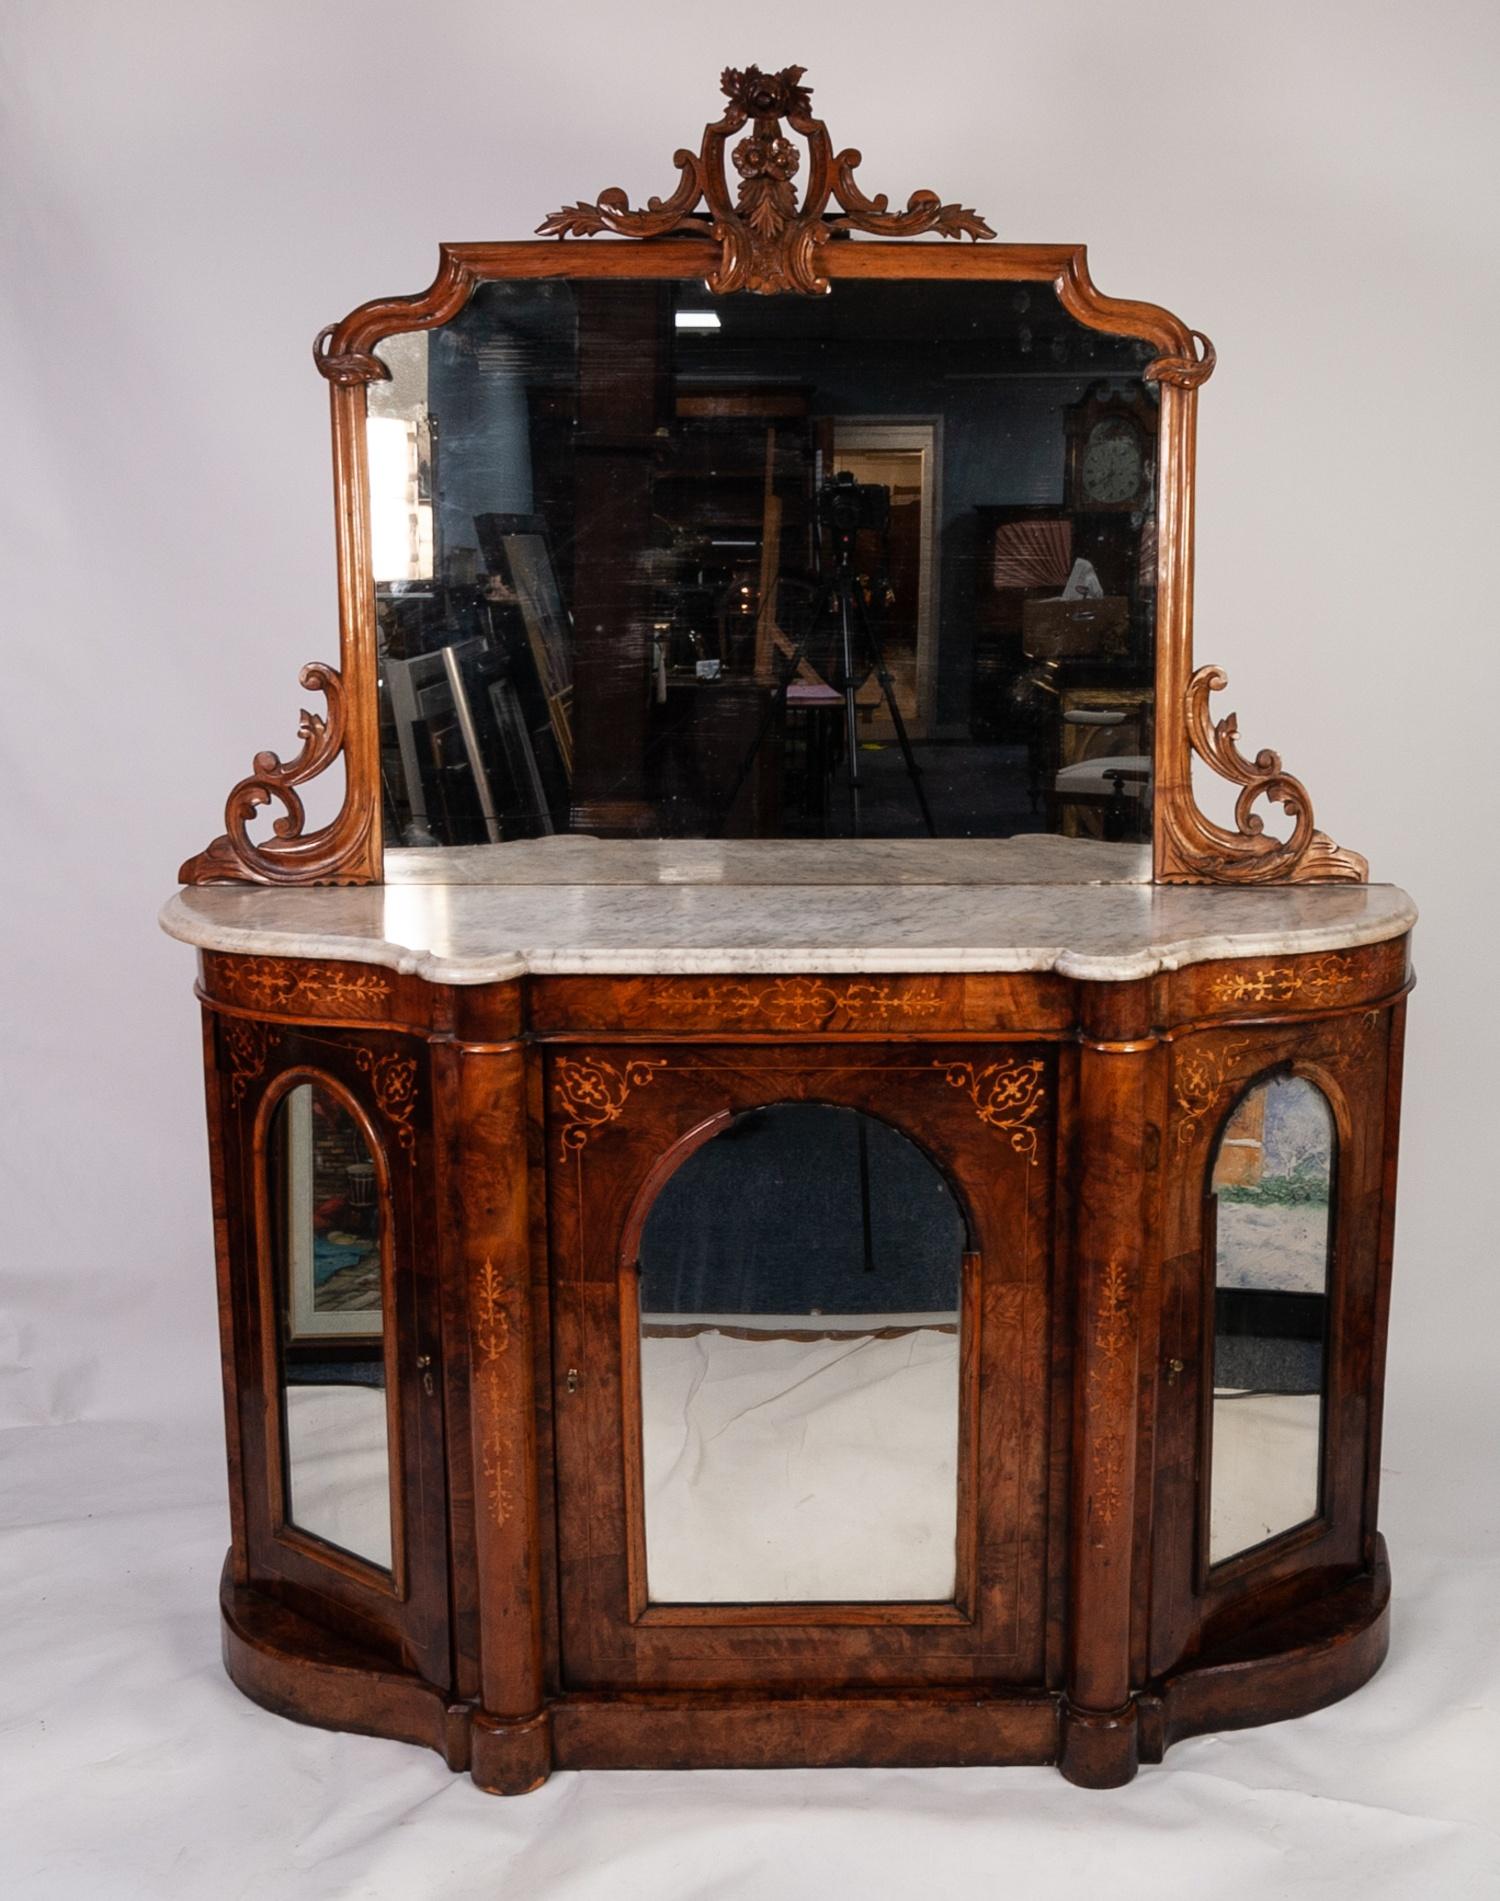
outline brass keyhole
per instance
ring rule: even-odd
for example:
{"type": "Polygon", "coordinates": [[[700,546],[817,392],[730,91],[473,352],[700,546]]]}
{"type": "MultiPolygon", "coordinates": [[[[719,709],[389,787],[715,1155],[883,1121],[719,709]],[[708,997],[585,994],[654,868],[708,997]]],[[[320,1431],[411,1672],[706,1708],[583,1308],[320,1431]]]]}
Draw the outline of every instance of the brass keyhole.
{"type": "Polygon", "coordinates": [[[580,1372],[575,1366],[567,1369],[565,1380],[565,1390],[570,1395],[577,1392],[580,1382],[580,1372]]]}
{"type": "Polygon", "coordinates": [[[432,1370],[432,1356],[428,1354],[419,1354],[416,1358],[416,1367],[422,1375],[423,1390],[428,1397],[432,1397],[435,1392],[435,1388],[432,1370]]]}

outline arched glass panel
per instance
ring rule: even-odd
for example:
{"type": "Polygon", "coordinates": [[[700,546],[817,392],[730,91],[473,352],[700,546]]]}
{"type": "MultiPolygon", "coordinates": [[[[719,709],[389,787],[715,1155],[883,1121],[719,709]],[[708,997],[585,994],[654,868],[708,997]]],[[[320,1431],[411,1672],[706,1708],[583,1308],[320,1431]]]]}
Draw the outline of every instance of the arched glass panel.
{"type": "Polygon", "coordinates": [[[1327,1377],[1327,1316],[1336,1135],[1329,1103],[1317,1087],[1300,1076],[1283,1076],[1260,1082],[1241,1099],[1222,1130],[1212,1178],[1215,1250],[1209,1560],[1215,1564],[1315,1517],[1320,1505],[1321,1448],[1327,1377]]]}
{"type": "Polygon", "coordinates": [[[267,1150],[272,1173],[272,1233],[286,1518],[298,1528],[389,1570],[392,1548],[382,1275],[383,1228],[376,1167],[360,1126],[336,1094],[313,1083],[300,1083],[283,1096],[274,1113],[267,1150]]]}
{"type": "Polygon", "coordinates": [[[780,1104],[743,1115],[698,1150],[671,1176],[649,1212],[640,1248],[640,1371],[648,1596],[655,1602],[943,1600],[955,1593],[961,1286],[965,1239],[964,1219],[941,1173],[916,1146],[889,1126],[851,1109],[819,1104],[780,1104]]]}

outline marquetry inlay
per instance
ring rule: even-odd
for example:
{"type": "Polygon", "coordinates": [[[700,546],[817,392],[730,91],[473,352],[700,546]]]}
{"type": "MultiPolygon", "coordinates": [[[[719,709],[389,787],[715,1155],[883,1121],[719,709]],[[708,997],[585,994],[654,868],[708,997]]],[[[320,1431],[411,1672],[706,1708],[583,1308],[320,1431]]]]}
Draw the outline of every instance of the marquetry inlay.
{"type": "Polygon", "coordinates": [[[593,1131],[617,1120],[633,1090],[650,1084],[656,1071],[666,1066],[665,1059],[632,1059],[619,1067],[599,1057],[562,1057],[555,1063],[553,1095],[565,1118],[561,1133],[562,1159],[583,1149],[593,1131]]]}
{"type": "Polygon", "coordinates": [[[934,1065],[943,1069],[949,1085],[967,1092],[982,1122],[1008,1136],[1012,1149],[1026,1157],[1033,1167],[1038,1165],[1038,1132],[1034,1125],[1044,1109],[1046,1098],[1043,1059],[1022,1061],[1000,1061],[980,1067],[968,1062],[951,1063],[940,1060],[934,1065]]]}

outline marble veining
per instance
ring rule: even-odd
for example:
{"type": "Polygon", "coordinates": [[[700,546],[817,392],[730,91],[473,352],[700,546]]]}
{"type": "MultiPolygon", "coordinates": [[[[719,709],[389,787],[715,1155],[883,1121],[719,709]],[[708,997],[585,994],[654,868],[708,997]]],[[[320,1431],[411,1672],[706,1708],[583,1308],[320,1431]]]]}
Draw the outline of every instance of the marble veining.
{"type": "Polygon", "coordinates": [[[1393,886],[1288,886],[1256,888],[1075,884],[923,884],[894,881],[862,884],[591,883],[399,885],[283,889],[205,886],[180,891],[164,906],[160,922],[169,935],[207,950],[376,963],[439,983],[474,984],[536,974],[1056,972],[1085,981],[1127,981],[1210,959],[1345,949],[1400,936],[1416,921],[1415,906],[1393,886]]]}
{"type": "Polygon", "coordinates": [[[552,837],[462,847],[389,849],[384,856],[384,873],[388,884],[605,885],[703,884],[773,886],[917,884],[927,886],[953,885],[1150,883],[1152,868],[1151,846],[1035,834],[1006,839],[713,840],[619,840],[563,833],[552,837]]]}

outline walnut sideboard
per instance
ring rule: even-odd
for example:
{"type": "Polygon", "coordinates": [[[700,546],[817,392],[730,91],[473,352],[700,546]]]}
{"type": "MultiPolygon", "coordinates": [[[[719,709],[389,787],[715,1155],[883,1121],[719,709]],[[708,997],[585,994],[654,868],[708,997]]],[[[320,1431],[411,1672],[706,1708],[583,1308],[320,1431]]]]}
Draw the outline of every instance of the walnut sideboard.
{"type": "Polygon", "coordinates": [[[196,888],[168,902],[163,927],[199,950],[233,1525],[221,1596],[226,1667],[247,1696],[296,1719],[428,1745],[491,1792],[525,1792],[558,1767],[1055,1763],[1077,1784],[1113,1787],[1184,1736],[1310,1712],[1363,1684],[1385,1655],[1389,1582],[1376,1499],[1411,902],[1390,885],[1301,885],[1239,890],[1088,881],[1086,841],[659,844],[568,839],[520,847],[466,883],[468,853],[365,889],[196,888]],[[803,1284],[727,1314],[692,1291],[693,1248],[751,1232],[802,1246],[803,1284]],[[881,1250],[921,1194],[939,1252],[881,1250]],[[821,1209],[862,1194],[864,1262],[828,1252],[861,1223],[821,1209]],[[933,1417],[932,1466],[912,1470],[900,1430],[933,1417]],[[300,1310],[311,1285],[343,1288],[344,1320],[300,1310]],[[1304,1263],[1297,1286],[1257,1282],[1267,1251],[1304,1263]]]}

